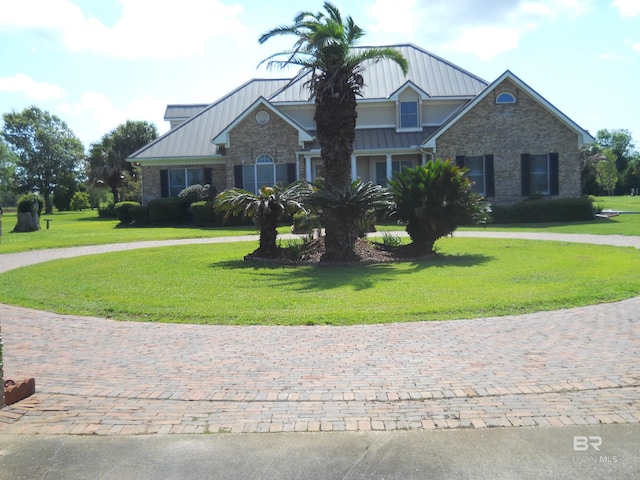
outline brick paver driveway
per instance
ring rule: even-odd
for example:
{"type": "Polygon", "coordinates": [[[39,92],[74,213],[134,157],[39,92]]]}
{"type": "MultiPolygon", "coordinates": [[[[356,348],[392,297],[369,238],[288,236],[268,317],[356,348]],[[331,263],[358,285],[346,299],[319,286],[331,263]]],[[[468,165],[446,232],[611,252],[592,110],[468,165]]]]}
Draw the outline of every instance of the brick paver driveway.
{"type": "MultiPolygon", "coordinates": [[[[36,377],[37,394],[0,411],[0,433],[81,434],[190,433],[228,431],[237,432],[420,429],[536,425],[640,423],[640,296],[623,302],[527,315],[469,320],[335,327],[286,327],[181,325],[121,322],[98,318],[73,317],[0,305],[5,352],[5,378],[36,377]]],[[[640,237],[617,237],[486,233],[486,235],[602,243],[640,247],[640,237]]],[[[110,246],[37,253],[40,262],[52,255],[63,256],[109,251],[110,246]]],[[[0,255],[0,272],[34,260],[24,255],[0,255]]],[[[146,245],[119,245],[112,248],[139,248],[146,245]]]]}

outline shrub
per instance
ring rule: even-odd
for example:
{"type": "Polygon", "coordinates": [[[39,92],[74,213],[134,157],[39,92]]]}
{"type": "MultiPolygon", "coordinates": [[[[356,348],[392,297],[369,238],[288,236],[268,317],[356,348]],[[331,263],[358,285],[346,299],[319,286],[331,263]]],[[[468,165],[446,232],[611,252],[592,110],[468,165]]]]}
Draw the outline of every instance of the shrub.
{"type": "Polygon", "coordinates": [[[199,227],[210,227],[214,226],[216,221],[216,217],[215,212],[213,208],[213,201],[199,201],[191,204],[191,209],[195,225],[199,227]]]}
{"type": "Polygon", "coordinates": [[[521,223],[562,222],[592,220],[596,212],[593,202],[593,197],[585,197],[544,200],[533,200],[525,201],[509,206],[493,206],[493,221],[498,224],[521,223]]]}
{"type": "Polygon", "coordinates": [[[90,202],[90,196],[88,192],[76,191],[72,197],[70,206],[72,210],[77,210],[75,211],[86,209],[91,207],[90,202]]]}
{"type": "Polygon", "coordinates": [[[105,218],[109,219],[113,218],[117,218],[117,215],[115,209],[115,204],[112,202],[110,202],[105,204],[101,204],[98,208],[98,216],[101,218],[105,218]]]}
{"type": "Polygon", "coordinates": [[[129,209],[136,206],[140,206],[139,202],[124,201],[126,202],[118,202],[115,206],[115,210],[118,218],[121,224],[127,225],[132,222],[132,218],[129,212],[129,209]]]}
{"type": "Polygon", "coordinates": [[[185,223],[187,217],[186,210],[187,205],[179,197],[167,197],[151,200],[148,205],[150,221],[153,223],[165,225],[179,225],[185,223]]]}
{"type": "Polygon", "coordinates": [[[182,199],[187,205],[191,205],[192,203],[209,200],[213,201],[217,193],[215,187],[208,184],[206,185],[195,184],[188,187],[184,189],[178,194],[178,198],[182,199]]]}
{"type": "Polygon", "coordinates": [[[132,220],[132,223],[137,226],[143,226],[149,223],[149,206],[133,206],[129,208],[128,212],[132,220]]]}
{"type": "Polygon", "coordinates": [[[460,225],[466,223],[484,223],[488,220],[489,204],[471,190],[471,183],[465,175],[465,171],[446,160],[438,159],[429,161],[426,165],[413,168],[406,168],[389,181],[397,206],[394,214],[398,219],[407,223],[406,229],[417,252],[423,254],[432,252],[435,241],[444,236],[452,233],[460,225]]]}
{"type": "Polygon", "coordinates": [[[42,211],[44,207],[44,199],[39,195],[33,193],[29,193],[23,195],[18,198],[17,207],[18,213],[25,213],[29,212],[33,215],[41,215],[42,211]]]}

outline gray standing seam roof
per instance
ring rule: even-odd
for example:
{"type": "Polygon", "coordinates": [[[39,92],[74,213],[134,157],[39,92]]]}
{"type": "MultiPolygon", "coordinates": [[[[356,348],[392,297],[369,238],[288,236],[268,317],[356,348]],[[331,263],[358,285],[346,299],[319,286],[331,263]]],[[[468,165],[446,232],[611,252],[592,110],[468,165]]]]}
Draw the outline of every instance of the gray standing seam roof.
{"type": "MultiPolygon", "coordinates": [[[[210,141],[216,137],[261,96],[276,105],[294,102],[311,102],[308,89],[303,86],[308,75],[293,81],[290,79],[256,79],[249,81],[219,100],[208,106],[200,105],[168,105],[165,117],[169,114],[174,118],[182,118],[190,112],[197,112],[188,120],[130,156],[130,161],[156,159],[213,157],[218,149],[210,141]]],[[[414,45],[393,45],[409,62],[408,76],[403,75],[400,68],[392,61],[382,61],[367,65],[365,71],[365,85],[362,92],[364,100],[387,99],[410,80],[431,97],[450,97],[473,98],[486,88],[488,83],[476,76],[414,45]]],[[[370,150],[418,145],[433,132],[427,128],[421,133],[398,133],[393,129],[356,130],[356,149],[370,150]]]]}

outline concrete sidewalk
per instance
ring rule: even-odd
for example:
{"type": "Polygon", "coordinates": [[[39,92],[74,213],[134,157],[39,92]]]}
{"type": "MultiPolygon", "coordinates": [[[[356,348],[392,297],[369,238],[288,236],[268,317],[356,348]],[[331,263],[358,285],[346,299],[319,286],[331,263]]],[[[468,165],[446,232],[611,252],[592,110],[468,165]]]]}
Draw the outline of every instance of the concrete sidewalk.
{"type": "Polygon", "coordinates": [[[543,479],[637,479],[640,474],[640,425],[613,425],[594,427],[551,427],[504,429],[376,432],[283,434],[243,434],[91,437],[83,436],[0,436],[0,479],[92,480],[233,479],[440,479],[538,480],[543,479]]]}

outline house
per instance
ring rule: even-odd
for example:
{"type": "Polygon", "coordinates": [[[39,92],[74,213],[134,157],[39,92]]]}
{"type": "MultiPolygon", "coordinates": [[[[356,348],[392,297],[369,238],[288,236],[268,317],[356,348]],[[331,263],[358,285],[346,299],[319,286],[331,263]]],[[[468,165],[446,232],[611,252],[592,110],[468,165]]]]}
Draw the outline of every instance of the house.
{"type": "MultiPolygon", "coordinates": [[[[394,62],[384,61],[370,65],[365,70],[365,85],[357,109],[358,116],[352,160],[352,177],[381,184],[404,167],[423,164],[430,158],[449,158],[467,169],[474,189],[495,204],[511,204],[535,194],[557,197],[573,197],[581,194],[579,151],[582,145],[594,142],[594,138],[509,70],[490,83],[417,46],[394,45],[409,61],[410,71],[406,77],[394,62]]],[[[168,105],[164,118],[171,123],[171,130],[127,158],[141,166],[143,203],[160,197],[175,196],[185,187],[195,184],[213,184],[219,192],[232,186],[256,192],[261,186],[300,179],[313,180],[321,174],[320,146],[315,138],[314,103],[304,85],[307,76],[299,79],[253,79],[212,104],[168,105]]]]}

